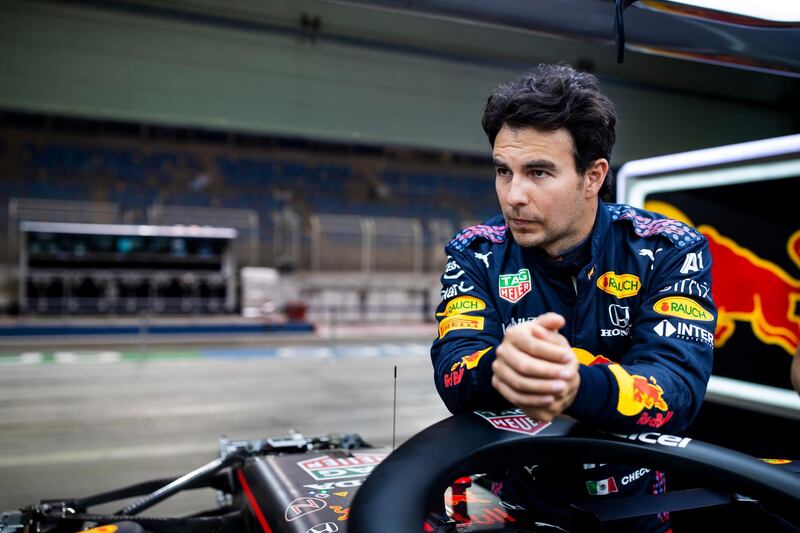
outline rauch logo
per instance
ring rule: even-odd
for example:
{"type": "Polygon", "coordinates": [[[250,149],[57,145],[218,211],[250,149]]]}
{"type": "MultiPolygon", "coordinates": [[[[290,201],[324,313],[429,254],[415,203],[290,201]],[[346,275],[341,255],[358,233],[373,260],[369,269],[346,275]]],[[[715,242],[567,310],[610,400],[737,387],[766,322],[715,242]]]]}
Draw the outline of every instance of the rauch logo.
{"type": "Polygon", "coordinates": [[[659,300],[654,304],[653,308],[655,312],[663,315],[692,320],[707,321],[712,321],[714,316],[690,298],[682,297],[667,297],[659,300]]]}
{"type": "Polygon", "coordinates": [[[638,276],[631,274],[616,274],[615,272],[609,271],[600,276],[597,280],[596,284],[601,290],[618,298],[626,298],[637,294],[641,287],[640,280],[638,276]]]}

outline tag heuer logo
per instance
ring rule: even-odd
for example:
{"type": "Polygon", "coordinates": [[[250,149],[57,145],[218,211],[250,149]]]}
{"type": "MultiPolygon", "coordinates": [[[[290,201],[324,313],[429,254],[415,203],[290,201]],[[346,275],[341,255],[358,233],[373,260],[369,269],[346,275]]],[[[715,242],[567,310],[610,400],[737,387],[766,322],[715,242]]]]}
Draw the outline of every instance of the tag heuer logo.
{"type": "Polygon", "coordinates": [[[500,297],[512,303],[516,303],[524,296],[531,291],[531,281],[529,269],[520,269],[516,274],[501,274],[499,277],[499,293],[500,297]]]}
{"type": "Polygon", "coordinates": [[[491,425],[500,430],[515,432],[530,435],[534,435],[552,424],[549,422],[544,422],[532,419],[523,413],[521,409],[512,409],[498,412],[488,411],[475,411],[475,414],[487,420],[491,425]]]}
{"type": "Polygon", "coordinates": [[[385,458],[387,454],[377,454],[355,453],[350,457],[340,458],[336,458],[325,455],[308,459],[296,464],[314,479],[319,481],[367,476],[374,468],[378,464],[385,458]]]}

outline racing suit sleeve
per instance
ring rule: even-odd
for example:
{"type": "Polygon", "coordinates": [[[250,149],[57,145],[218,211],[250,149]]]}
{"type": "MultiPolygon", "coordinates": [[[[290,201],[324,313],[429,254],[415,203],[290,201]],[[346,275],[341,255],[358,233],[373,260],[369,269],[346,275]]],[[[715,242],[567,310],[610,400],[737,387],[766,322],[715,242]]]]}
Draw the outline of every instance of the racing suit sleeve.
{"type": "Polygon", "coordinates": [[[609,431],[632,433],[652,430],[658,427],[658,432],[677,433],[683,432],[696,415],[703,400],[712,367],[714,333],[716,322],[716,311],[711,292],[711,259],[707,242],[705,238],[684,249],[671,248],[669,255],[657,266],[645,287],[640,306],[634,316],[631,328],[631,348],[616,363],[580,367],[581,386],[567,413],[583,421],[609,431]]]}
{"type": "Polygon", "coordinates": [[[502,340],[502,323],[491,299],[486,268],[472,257],[474,252],[469,249],[461,251],[448,247],[444,248],[447,255],[447,263],[441,278],[441,290],[442,300],[435,311],[438,324],[438,337],[432,344],[431,353],[436,388],[447,408],[453,413],[486,409],[504,408],[510,405],[491,385],[492,363],[495,358],[495,350],[502,340]]]}

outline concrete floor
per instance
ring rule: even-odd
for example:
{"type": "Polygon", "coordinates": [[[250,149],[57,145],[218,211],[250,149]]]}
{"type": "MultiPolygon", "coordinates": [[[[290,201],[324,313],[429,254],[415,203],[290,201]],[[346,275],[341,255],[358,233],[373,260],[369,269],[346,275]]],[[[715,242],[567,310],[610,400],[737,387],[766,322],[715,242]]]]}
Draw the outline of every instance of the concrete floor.
{"type": "MultiPolygon", "coordinates": [[[[215,458],[220,434],[235,439],[286,436],[291,428],[307,435],[355,431],[374,446],[392,445],[393,368],[397,364],[397,444],[448,414],[435,391],[429,357],[418,353],[410,355],[326,358],[302,357],[292,358],[264,357],[136,361],[124,361],[107,364],[50,364],[0,367],[0,511],[55,497],[80,497],[153,478],[183,474],[215,458]]],[[[209,491],[195,491],[157,505],[145,514],[164,516],[191,512],[213,505],[214,495],[209,491]]],[[[117,504],[96,509],[110,513],[121,506],[117,504]]]]}

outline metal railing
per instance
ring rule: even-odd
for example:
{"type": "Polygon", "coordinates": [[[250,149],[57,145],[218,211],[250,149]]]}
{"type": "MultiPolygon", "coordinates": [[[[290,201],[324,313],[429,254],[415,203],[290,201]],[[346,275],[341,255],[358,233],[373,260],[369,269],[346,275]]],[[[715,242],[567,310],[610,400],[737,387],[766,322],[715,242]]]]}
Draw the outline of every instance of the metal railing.
{"type": "Polygon", "coordinates": [[[418,219],[397,217],[368,217],[349,215],[315,214],[310,217],[311,264],[310,268],[312,272],[334,271],[383,272],[399,271],[406,272],[423,272],[424,266],[423,225],[418,219]]]}
{"type": "MultiPolygon", "coordinates": [[[[419,219],[410,217],[371,217],[342,214],[310,214],[306,228],[299,213],[287,208],[270,214],[271,231],[265,234],[261,229],[259,215],[254,210],[246,209],[165,205],[150,205],[146,211],[148,223],[158,225],[200,225],[225,226],[237,229],[240,236],[234,246],[234,254],[240,266],[290,266],[295,269],[316,272],[433,272],[441,270],[445,260],[442,248],[454,233],[453,223],[446,219],[431,219],[424,226],[419,219]],[[272,237],[264,243],[259,242],[262,234],[272,237]]],[[[120,207],[117,203],[15,198],[8,203],[8,240],[6,246],[6,261],[12,266],[16,261],[19,239],[19,222],[23,220],[88,223],[118,223],[122,220],[120,207]]]]}
{"type": "Polygon", "coordinates": [[[291,209],[286,208],[272,213],[273,233],[272,258],[271,263],[278,267],[285,266],[295,268],[301,267],[301,252],[302,230],[301,217],[291,209]]]}

